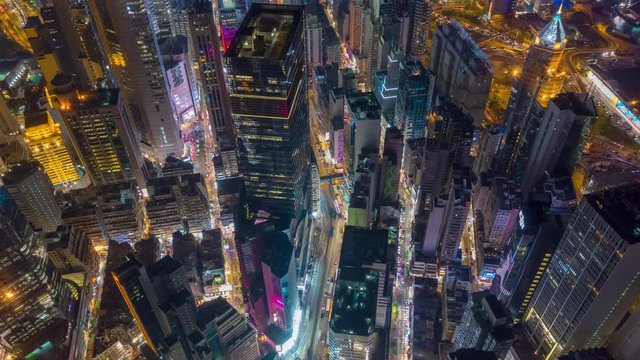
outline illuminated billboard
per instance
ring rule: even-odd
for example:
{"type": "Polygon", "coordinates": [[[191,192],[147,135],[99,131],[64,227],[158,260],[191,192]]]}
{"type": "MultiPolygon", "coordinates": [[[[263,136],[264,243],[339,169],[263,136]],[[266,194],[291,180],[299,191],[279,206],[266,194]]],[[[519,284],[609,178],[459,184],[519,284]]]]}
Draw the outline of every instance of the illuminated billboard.
{"type": "Polygon", "coordinates": [[[183,61],[179,61],[174,64],[176,65],[167,69],[167,77],[169,85],[170,96],[173,107],[182,124],[195,119],[195,108],[190,85],[187,75],[185,63],[183,61]]]}

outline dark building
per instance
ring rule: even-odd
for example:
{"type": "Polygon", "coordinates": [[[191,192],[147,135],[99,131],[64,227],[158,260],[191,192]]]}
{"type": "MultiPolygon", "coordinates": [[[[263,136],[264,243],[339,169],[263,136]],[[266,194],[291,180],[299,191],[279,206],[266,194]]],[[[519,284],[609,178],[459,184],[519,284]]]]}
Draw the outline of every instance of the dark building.
{"type": "Polygon", "coordinates": [[[267,4],[253,4],[224,56],[230,91],[232,113],[234,118],[238,139],[239,171],[243,175],[248,202],[254,210],[265,210],[274,214],[289,216],[296,214],[303,207],[309,172],[309,148],[308,115],[303,22],[303,7],[293,6],[278,6],[267,4]]]}
{"type": "Polygon", "coordinates": [[[562,76],[559,71],[559,67],[567,41],[559,11],[536,37],[528,52],[520,77],[514,84],[505,115],[502,146],[498,155],[497,162],[498,172],[511,176],[515,174],[523,151],[527,153],[526,148],[530,148],[539,122],[535,113],[546,107],[550,99],[556,95],[562,86],[562,76]]]}

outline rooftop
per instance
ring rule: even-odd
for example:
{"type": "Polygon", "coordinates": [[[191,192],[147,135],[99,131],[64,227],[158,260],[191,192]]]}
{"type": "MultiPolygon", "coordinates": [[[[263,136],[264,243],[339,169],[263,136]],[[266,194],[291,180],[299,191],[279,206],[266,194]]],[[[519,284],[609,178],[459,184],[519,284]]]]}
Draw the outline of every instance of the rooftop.
{"type": "Polygon", "coordinates": [[[287,274],[293,253],[293,246],[287,234],[281,231],[277,231],[265,235],[267,243],[264,256],[262,260],[265,264],[269,265],[273,274],[279,278],[283,277],[287,274]]]}
{"type": "Polygon", "coordinates": [[[237,57],[260,58],[275,60],[283,60],[288,53],[293,38],[302,20],[304,8],[302,6],[282,5],[260,4],[254,3],[244,19],[225,55],[227,57],[237,57]]]}
{"type": "Polygon", "coordinates": [[[71,105],[71,110],[78,110],[93,109],[101,107],[108,107],[117,105],[119,90],[117,89],[100,89],[96,90],[88,91],[80,93],[78,98],[74,98],[71,105]]]}
{"type": "Polygon", "coordinates": [[[640,182],[634,182],[634,183],[617,186],[600,192],[585,195],[585,199],[604,219],[620,236],[631,244],[640,242],[640,182]]]}
{"type": "Polygon", "coordinates": [[[343,243],[340,256],[340,268],[347,267],[360,267],[364,264],[381,263],[387,263],[388,230],[382,229],[371,230],[367,229],[350,226],[346,226],[343,236],[343,243]]]}
{"type": "Polygon", "coordinates": [[[486,54],[482,51],[475,41],[473,40],[459,23],[455,21],[451,21],[438,27],[441,33],[445,35],[450,44],[456,48],[463,59],[469,65],[470,69],[474,71],[478,74],[486,74],[492,72],[491,67],[486,54]]]}
{"type": "Polygon", "coordinates": [[[595,109],[592,98],[591,98],[586,94],[566,93],[562,93],[551,99],[552,102],[561,110],[570,110],[574,113],[579,116],[596,116],[595,109]]]}
{"type": "Polygon", "coordinates": [[[340,270],[336,284],[334,295],[333,309],[330,321],[330,327],[335,333],[351,334],[365,336],[371,335],[375,327],[376,307],[378,292],[378,287],[379,271],[371,269],[355,268],[357,269],[340,270]]]}
{"type": "Polygon", "coordinates": [[[36,161],[23,161],[16,165],[15,165],[7,172],[2,176],[2,182],[6,185],[12,185],[20,182],[32,174],[39,170],[42,170],[40,163],[36,161]]]}
{"type": "Polygon", "coordinates": [[[381,108],[373,92],[357,92],[355,93],[351,93],[346,96],[348,105],[350,110],[358,121],[363,120],[381,120],[381,108]]]}

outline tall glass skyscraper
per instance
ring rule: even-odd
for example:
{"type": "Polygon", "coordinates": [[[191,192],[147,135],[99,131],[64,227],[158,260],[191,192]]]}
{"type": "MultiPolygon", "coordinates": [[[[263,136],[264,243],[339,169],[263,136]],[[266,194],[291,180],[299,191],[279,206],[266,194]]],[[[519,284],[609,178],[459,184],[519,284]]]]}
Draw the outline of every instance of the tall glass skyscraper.
{"type": "Polygon", "coordinates": [[[426,137],[425,129],[431,108],[435,81],[433,75],[429,70],[425,69],[420,61],[406,60],[401,63],[400,69],[399,88],[398,98],[396,106],[396,120],[403,129],[405,139],[409,140],[422,138],[426,137]]]}
{"type": "Polygon", "coordinates": [[[303,7],[263,4],[253,4],[226,53],[225,58],[230,94],[232,111],[238,138],[238,155],[239,169],[244,178],[248,202],[256,209],[263,209],[280,215],[294,215],[301,207],[309,174],[309,149],[308,110],[303,19],[303,7]]]}
{"type": "Polygon", "coordinates": [[[586,195],[574,213],[525,313],[525,328],[536,348],[536,353],[548,359],[555,358],[571,351],[604,346],[611,334],[625,325],[637,304],[640,288],[640,219],[640,184],[635,183],[611,188],[603,192],[586,195]]]}
{"type": "Polygon", "coordinates": [[[507,175],[513,174],[520,158],[522,144],[528,141],[531,130],[535,129],[535,124],[530,124],[531,113],[537,108],[546,108],[549,100],[556,95],[561,88],[563,75],[559,70],[560,63],[567,43],[566,35],[562,24],[560,10],[536,37],[525,60],[521,75],[513,87],[505,115],[504,125],[503,146],[500,150],[497,163],[499,171],[507,175]]]}

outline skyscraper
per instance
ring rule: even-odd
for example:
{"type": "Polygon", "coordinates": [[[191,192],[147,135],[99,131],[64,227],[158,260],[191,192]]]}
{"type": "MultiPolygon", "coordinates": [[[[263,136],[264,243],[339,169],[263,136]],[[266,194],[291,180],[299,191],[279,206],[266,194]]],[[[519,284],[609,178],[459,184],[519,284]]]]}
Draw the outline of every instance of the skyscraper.
{"type": "Polygon", "coordinates": [[[561,175],[570,175],[581,156],[586,142],[590,133],[591,126],[596,117],[595,105],[592,99],[586,94],[564,93],[552,98],[546,110],[533,142],[529,160],[524,172],[522,188],[525,193],[538,181],[542,179],[545,175],[550,176],[554,173],[557,166],[561,175]]]}
{"type": "Polygon", "coordinates": [[[479,127],[484,117],[484,111],[491,87],[493,75],[487,56],[478,46],[458,22],[453,21],[437,27],[433,37],[430,59],[430,69],[434,72],[437,93],[441,96],[447,98],[462,108],[462,110],[473,118],[475,127],[479,127]]]}
{"type": "Polygon", "coordinates": [[[92,182],[97,186],[112,184],[129,181],[135,178],[144,186],[144,178],[142,172],[143,160],[138,148],[134,131],[124,104],[118,90],[114,89],[100,89],[81,93],[68,104],[62,107],[62,113],[65,124],[74,147],[80,159],[92,182]]]}
{"type": "Polygon", "coordinates": [[[305,17],[305,23],[307,59],[307,65],[309,69],[313,69],[318,65],[323,65],[323,27],[322,23],[318,21],[318,16],[307,14],[305,17]]]}
{"type": "Polygon", "coordinates": [[[640,183],[614,186],[602,192],[585,195],[573,215],[543,276],[524,317],[525,327],[539,355],[556,358],[573,350],[603,346],[609,335],[622,326],[628,318],[627,313],[640,294],[640,223],[638,215],[640,211],[640,183]]]}
{"type": "Polygon", "coordinates": [[[408,43],[408,47],[407,54],[416,60],[421,60],[426,53],[428,34],[431,20],[432,10],[432,5],[430,0],[409,0],[410,28],[410,37],[408,43]]]}
{"type": "Polygon", "coordinates": [[[24,162],[14,166],[6,173],[2,176],[2,180],[7,191],[14,200],[22,213],[34,228],[42,230],[46,232],[54,231],[58,225],[62,225],[61,210],[55,198],[53,185],[40,164],[34,160],[30,162],[24,162]]]}
{"type": "Polygon", "coordinates": [[[400,63],[399,91],[397,99],[395,119],[398,123],[397,125],[402,129],[406,140],[418,139],[426,137],[426,129],[432,104],[434,87],[435,83],[433,75],[429,70],[425,69],[420,61],[406,60],[400,63]]]}
{"type": "Polygon", "coordinates": [[[104,49],[109,60],[110,73],[125,97],[132,122],[136,125],[138,144],[144,154],[155,161],[162,162],[169,155],[181,156],[183,152],[183,142],[176,116],[171,106],[163,66],[158,47],[158,42],[162,37],[164,26],[157,18],[147,13],[159,10],[154,2],[151,9],[147,5],[151,1],[137,0],[132,1],[116,0],[112,1],[98,0],[89,0],[88,4],[94,19],[104,49]]]}
{"type": "Polygon", "coordinates": [[[503,135],[503,144],[498,155],[498,171],[510,176],[514,174],[520,155],[523,142],[537,126],[530,116],[533,110],[538,106],[544,108],[550,99],[560,90],[562,77],[559,68],[567,41],[559,10],[553,18],[541,31],[535,38],[527,56],[520,77],[515,83],[511,93],[505,116],[503,135]]]}
{"type": "Polygon", "coordinates": [[[216,25],[213,14],[212,6],[210,1],[203,1],[192,4],[188,10],[190,47],[194,50],[195,61],[194,66],[197,71],[197,76],[206,105],[210,123],[216,138],[216,147],[222,161],[222,166],[216,165],[216,174],[223,178],[237,176],[238,171],[235,150],[235,132],[227,88],[224,77],[222,58],[216,25]]]}
{"type": "Polygon", "coordinates": [[[5,188],[0,188],[0,261],[3,265],[0,269],[0,304],[0,339],[3,349],[7,349],[10,355],[22,358],[31,351],[49,341],[57,345],[61,344],[67,329],[67,324],[56,307],[44,281],[45,277],[44,270],[45,259],[37,256],[42,250],[38,244],[36,235],[5,188]]]}
{"type": "Polygon", "coordinates": [[[220,349],[220,355],[224,355],[225,359],[234,360],[256,360],[261,359],[255,330],[248,325],[246,319],[233,308],[227,301],[220,297],[204,304],[198,309],[198,326],[205,336],[205,341],[210,349],[220,349]]]}
{"type": "Polygon", "coordinates": [[[236,36],[225,54],[228,81],[231,92],[231,106],[238,137],[239,170],[243,174],[248,202],[255,208],[264,208],[274,213],[291,215],[301,208],[304,202],[309,171],[309,148],[308,115],[303,23],[303,8],[296,6],[279,6],[264,4],[254,4],[247,14],[236,36]]]}
{"type": "Polygon", "coordinates": [[[33,158],[39,161],[54,185],[61,185],[70,183],[78,179],[78,174],[69,152],[63,140],[60,124],[55,123],[49,112],[45,110],[40,112],[26,115],[24,136],[27,144],[33,155],[33,158]]]}

